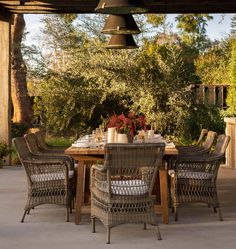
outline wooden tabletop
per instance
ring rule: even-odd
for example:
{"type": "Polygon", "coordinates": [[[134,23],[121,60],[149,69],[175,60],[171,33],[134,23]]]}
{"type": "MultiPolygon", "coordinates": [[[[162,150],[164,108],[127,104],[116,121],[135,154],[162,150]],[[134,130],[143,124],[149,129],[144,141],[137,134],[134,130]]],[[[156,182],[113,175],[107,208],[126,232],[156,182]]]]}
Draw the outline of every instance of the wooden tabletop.
{"type": "MultiPolygon", "coordinates": [[[[76,155],[104,155],[105,151],[104,152],[104,148],[84,148],[71,146],[65,150],[65,154],[72,156],[72,157],[76,155]]],[[[167,147],[169,146],[165,147],[165,155],[176,155],[178,154],[178,150],[174,147],[167,147]]]]}

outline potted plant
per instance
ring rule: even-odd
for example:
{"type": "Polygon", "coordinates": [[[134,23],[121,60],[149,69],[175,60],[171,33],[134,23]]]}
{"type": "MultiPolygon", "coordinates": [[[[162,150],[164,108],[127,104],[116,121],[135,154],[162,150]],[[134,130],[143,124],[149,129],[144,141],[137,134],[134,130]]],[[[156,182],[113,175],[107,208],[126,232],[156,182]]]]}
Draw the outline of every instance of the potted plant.
{"type": "Polygon", "coordinates": [[[6,142],[0,140],[0,168],[1,168],[3,167],[4,159],[7,155],[8,156],[11,151],[9,146],[8,146],[6,142]]]}

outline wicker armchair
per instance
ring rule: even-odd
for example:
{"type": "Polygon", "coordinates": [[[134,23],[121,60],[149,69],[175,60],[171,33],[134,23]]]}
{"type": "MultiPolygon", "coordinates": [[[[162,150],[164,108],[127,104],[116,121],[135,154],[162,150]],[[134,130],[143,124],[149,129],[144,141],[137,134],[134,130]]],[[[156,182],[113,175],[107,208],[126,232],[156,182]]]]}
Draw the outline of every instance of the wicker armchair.
{"type": "Polygon", "coordinates": [[[69,212],[71,208],[74,192],[75,185],[74,178],[74,171],[70,171],[68,166],[65,161],[53,158],[45,158],[38,156],[33,156],[30,152],[27,146],[25,139],[22,137],[18,137],[13,139],[13,143],[16,149],[17,153],[22,165],[24,168],[27,176],[28,184],[28,198],[25,206],[25,210],[21,222],[24,222],[25,216],[28,212],[29,215],[30,210],[39,205],[46,204],[54,204],[61,205],[66,207],[66,221],[69,221],[69,212]]]}
{"type": "Polygon", "coordinates": [[[222,220],[222,217],[219,200],[218,199],[216,183],[218,171],[221,162],[224,158],[226,149],[230,140],[230,137],[225,135],[220,135],[217,140],[217,143],[214,152],[204,155],[196,157],[189,157],[178,159],[175,163],[175,169],[169,171],[171,178],[171,193],[172,205],[174,209],[175,216],[175,220],[178,220],[177,207],[181,204],[191,202],[200,202],[207,203],[209,207],[212,206],[214,211],[219,213],[219,219],[222,220]]]}
{"type": "Polygon", "coordinates": [[[45,152],[43,153],[56,154],[63,154],[65,149],[66,149],[65,147],[57,146],[49,146],[45,141],[45,137],[43,132],[42,131],[38,131],[34,133],[36,137],[38,145],[40,149],[40,151],[45,152]]]}
{"type": "Polygon", "coordinates": [[[65,161],[68,165],[71,170],[74,170],[74,162],[72,158],[62,153],[54,153],[50,151],[41,150],[41,147],[40,147],[35,133],[31,133],[29,134],[25,134],[24,136],[30,152],[33,154],[31,155],[37,155],[45,157],[43,158],[48,158],[61,159],[65,161]]]}
{"type": "Polygon", "coordinates": [[[154,185],[159,167],[162,163],[165,146],[163,143],[156,144],[148,143],[146,144],[107,144],[105,147],[105,158],[104,165],[93,165],[91,169],[91,216],[93,228],[93,232],[95,232],[95,218],[98,218],[107,227],[107,243],[110,244],[110,231],[112,227],[125,223],[143,223],[145,229],[147,224],[154,225],[156,228],[158,239],[162,239],[160,233],[154,210],[154,199],[152,193],[153,185],[154,185]]]}

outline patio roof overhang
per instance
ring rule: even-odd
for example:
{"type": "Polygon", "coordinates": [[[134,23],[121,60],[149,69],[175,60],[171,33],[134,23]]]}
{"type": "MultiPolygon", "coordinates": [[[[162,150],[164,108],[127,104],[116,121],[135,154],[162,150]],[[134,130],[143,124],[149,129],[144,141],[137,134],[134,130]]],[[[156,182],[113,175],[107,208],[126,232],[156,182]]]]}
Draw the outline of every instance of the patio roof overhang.
{"type": "MultiPolygon", "coordinates": [[[[0,14],[15,13],[33,14],[52,13],[94,13],[94,10],[100,0],[0,0],[0,14]]],[[[236,0],[145,0],[144,2],[145,6],[149,9],[148,13],[236,13],[236,0]]]]}

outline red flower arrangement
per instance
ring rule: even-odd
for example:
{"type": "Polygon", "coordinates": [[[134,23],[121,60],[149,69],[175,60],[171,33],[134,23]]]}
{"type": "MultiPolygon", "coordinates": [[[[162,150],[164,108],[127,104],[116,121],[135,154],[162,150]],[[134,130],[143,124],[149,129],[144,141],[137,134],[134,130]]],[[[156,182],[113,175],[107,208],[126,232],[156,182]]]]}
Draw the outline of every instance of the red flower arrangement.
{"type": "Polygon", "coordinates": [[[142,129],[146,131],[146,119],[144,115],[138,115],[134,113],[136,112],[130,112],[127,116],[127,118],[123,113],[119,115],[117,115],[115,114],[109,118],[107,127],[109,128],[112,127],[116,127],[118,131],[118,133],[123,133],[131,136],[132,139],[136,133],[137,135],[137,131],[142,129]]]}

